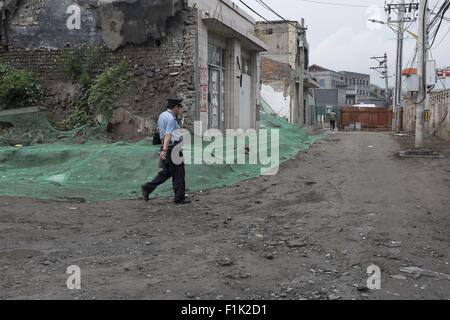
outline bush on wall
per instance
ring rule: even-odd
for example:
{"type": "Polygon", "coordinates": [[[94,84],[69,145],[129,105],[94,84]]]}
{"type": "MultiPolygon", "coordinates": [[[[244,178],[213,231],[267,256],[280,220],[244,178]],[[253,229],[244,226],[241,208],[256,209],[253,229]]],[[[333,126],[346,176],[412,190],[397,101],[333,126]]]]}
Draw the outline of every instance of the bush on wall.
{"type": "Polygon", "coordinates": [[[16,69],[8,65],[0,64],[0,110],[25,107],[38,104],[43,98],[42,88],[39,83],[29,71],[16,69]]]}
{"type": "Polygon", "coordinates": [[[91,110],[95,110],[97,114],[105,116],[107,120],[112,117],[113,109],[113,100],[117,93],[117,89],[119,86],[119,81],[124,75],[128,67],[127,63],[124,62],[116,66],[107,69],[95,80],[93,84],[88,91],[88,104],[91,110]]]}

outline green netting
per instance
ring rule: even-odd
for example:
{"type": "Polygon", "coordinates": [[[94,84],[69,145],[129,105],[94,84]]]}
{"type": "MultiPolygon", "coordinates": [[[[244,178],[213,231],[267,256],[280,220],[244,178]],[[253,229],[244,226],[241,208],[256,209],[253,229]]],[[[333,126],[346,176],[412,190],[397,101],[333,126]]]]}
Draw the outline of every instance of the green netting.
{"type": "MultiPolygon", "coordinates": [[[[87,128],[61,133],[50,127],[43,114],[4,119],[0,117],[0,121],[11,121],[15,126],[15,130],[20,130],[20,123],[24,124],[23,132],[30,132],[30,127],[48,137],[54,138],[57,142],[49,144],[33,144],[33,134],[29,138],[31,146],[17,147],[0,147],[0,196],[14,196],[58,200],[68,200],[83,199],[87,201],[95,201],[121,199],[137,199],[140,195],[140,186],[158,173],[158,157],[159,147],[152,145],[148,139],[136,144],[124,143],[108,144],[104,142],[86,141],[87,128]],[[83,135],[83,144],[74,144],[83,135]]],[[[188,192],[204,190],[232,185],[240,181],[260,176],[262,164],[252,165],[211,165],[186,165],[188,192]]],[[[266,103],[262,100],[261,127],[271,129],[280,129],[280,157],[281,163],[295,156],[299,151],[307,149],[316,138],[308,135],[306,131],[290,124],[277,117],[266,103]]],[[[154,196],[168,196],[172,194],[170,182],[158,189],[154,196]]],[[[185,146],[187,153],[195,151],[198,146],[185,146]]]]}
{"type": "Polygon", "coordinates": [[[14,145],[18,144],[26,146],[44,143],[53,143],[57,142],[64,143],[72,143],[77,144],[89,141],[104,141],[106,136],[106,126],[91,127],[85,126],[69,131],[59,131],[52,127],[48,120],[48,115],[46,111],[20,114],[14,114],[6,116],[0,116],[0,123],[11,124],[14,126],[3,130],[0,135],[0,146],[14,145]]]}

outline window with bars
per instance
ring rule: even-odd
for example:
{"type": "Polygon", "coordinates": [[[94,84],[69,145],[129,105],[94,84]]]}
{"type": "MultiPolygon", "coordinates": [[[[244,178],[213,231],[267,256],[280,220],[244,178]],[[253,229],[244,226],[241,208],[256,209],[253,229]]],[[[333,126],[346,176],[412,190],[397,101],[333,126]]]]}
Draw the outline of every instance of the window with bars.
{"type": "Polygon", "coordinates": [[[210,65],[222,68],[225,68],[225,49],[222,48],[212,43],[208,43],[208,62],[210,65]]]}

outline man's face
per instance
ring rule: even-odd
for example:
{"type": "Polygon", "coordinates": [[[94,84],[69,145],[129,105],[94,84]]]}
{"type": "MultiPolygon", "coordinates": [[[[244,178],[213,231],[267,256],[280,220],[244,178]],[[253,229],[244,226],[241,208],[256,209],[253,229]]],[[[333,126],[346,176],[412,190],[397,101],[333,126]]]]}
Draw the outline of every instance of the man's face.
{"type": "Polygon", "coordinates": [[[177,105],[173,110],[174,114],[178,116],[180,114],[182,106],[181,108],[181,105],[177,105]]]}

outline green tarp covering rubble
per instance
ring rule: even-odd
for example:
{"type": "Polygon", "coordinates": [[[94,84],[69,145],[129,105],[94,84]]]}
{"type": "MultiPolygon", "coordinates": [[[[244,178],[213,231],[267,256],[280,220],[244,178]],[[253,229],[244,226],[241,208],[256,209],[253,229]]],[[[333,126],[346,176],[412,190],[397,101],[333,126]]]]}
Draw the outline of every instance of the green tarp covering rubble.
{"type": "Polygon", "coordinates": [[[69,131],[61,131],[57,130],[49,123],[47,111],[36,108],[26,108],[24,112],[18,113],[6,111],[0,112],[0,147],[18,144],[27,146],[45,143],[47,144],[54,143],[78,144],[82,143],[96,141],[100,142],[106,140],[106,126],[93,127],[85,126],[69,131]],[[30,110],[29,113],[25,111],[30,110]]]}
{"type": "MultiPolygon", "coordinates": [[[[140,197],[140,186],[154,176],[158,171],[158,157],[159,147],[152,145],[149,139],[136,143],[123,143],[107,144],[94,139],[98,135],[92,135],[92,140],[88,139],[93,129],[84,128],[70,132],[58,132],[51,127],[42,113],[10,117],[0,117],[0,122],[8,122],[13,124],[14,128],[1,136],[0,141],[24,125],[27,132],[35,132],[28,137],[29,146],[18,147],[8,146],[0,147],[0,196],[28,197],[37,199],[97,201],[127,199],[136,199],[140,197]],[[42,139],[54,138],[54,143],[36,144],[36,134],[42,135],[42,139]]],[[[261,174],[262,165],[228,165],[224,164],[216,165],[201,164],[186,166],[188,193],[234,185],[240,181],[256,177],[261,174]]],[[[306,150],[318,138],[309,135],[305,129],[301,129],[288,123],[275,115],[269,106],[262,100],[261,126],[270,130],[279,128],[280,136],[280,162],[284,162],[295,156],[299,151],[306,150]]],[[[170,182],[158,189],[154,196],[168,196],[172,194],[170,182]]],[[[185,149],[195,152],[187,145],[185,149]]]]}

